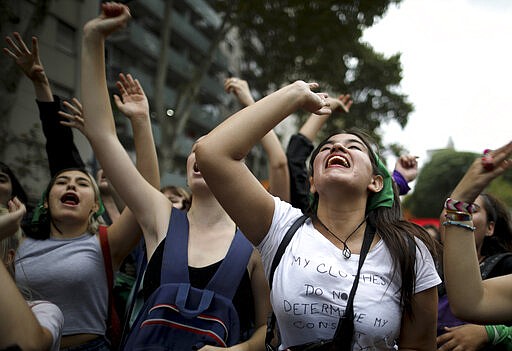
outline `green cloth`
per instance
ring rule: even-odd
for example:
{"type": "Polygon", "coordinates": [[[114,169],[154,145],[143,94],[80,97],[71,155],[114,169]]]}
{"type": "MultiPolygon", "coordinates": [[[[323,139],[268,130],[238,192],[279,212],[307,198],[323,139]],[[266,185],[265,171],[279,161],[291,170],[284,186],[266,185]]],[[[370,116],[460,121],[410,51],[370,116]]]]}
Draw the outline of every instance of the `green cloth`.
{"type": "Polygon", "coordinates": [[[512,351],[512,327],[504,325],[484,325],[488,336],[489,342],[493,345],[498,345],[504,346],[507,351],[512,351]]]}
{"type": "Polygon", "coordinates": [[[393,206],[394,196],[393,186],[392,183],[393,181],[389,172],[378,156],[375,154],[376,159],[378,168],[378,174],[383,177],[383,187],[380,192],[374,193],[369,197],[367,205],[367,213],[379,207],[387,207],[391,208],[393,206]]]}

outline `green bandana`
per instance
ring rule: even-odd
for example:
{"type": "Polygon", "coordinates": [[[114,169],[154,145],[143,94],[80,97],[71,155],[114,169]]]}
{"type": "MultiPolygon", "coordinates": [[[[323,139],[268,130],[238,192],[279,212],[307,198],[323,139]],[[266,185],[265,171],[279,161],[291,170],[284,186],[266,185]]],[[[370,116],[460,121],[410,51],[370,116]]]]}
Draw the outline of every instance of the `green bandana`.
{"type": "Polygon", "coordinates": [[[378,193],[374,193],[370,195],[368,199],[366,212],[369,212],[379,207],[387,207],[392,208],[394,199],[394,194],[392,180],[391,176],[387,169],[378,156],[375,154],[376,159],[379,173],[383,178],[383,187],[378,193]]]}

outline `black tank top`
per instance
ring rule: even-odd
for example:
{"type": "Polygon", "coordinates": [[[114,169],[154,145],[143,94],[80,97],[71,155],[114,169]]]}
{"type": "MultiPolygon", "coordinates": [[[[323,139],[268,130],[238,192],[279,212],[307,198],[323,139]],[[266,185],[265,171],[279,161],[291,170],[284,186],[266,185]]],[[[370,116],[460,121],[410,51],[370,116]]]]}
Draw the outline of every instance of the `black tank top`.
{"type": "MultiPolygon", "coordinates": [[[[255,319],[255,314],[253,301],[253,296],[250,278],[247,269],[246,269],[241,281],[233,298],[233,302],[238,314],[240,322],[240,331],[243,341],[247,339],[253,331],[255,319]]],[[[165,238],[158,246],[148,264],[144,278],[143,285],[143,293],[145,302],[155,290],[160,286],[161,270],[163,255],[165,244],[165,238]]],[[[204,289],[207,284],[211,279],[219,267],[223,260],[202,268],[188,267],[190,284],[194,287],[200,289],[204,289]]]]}

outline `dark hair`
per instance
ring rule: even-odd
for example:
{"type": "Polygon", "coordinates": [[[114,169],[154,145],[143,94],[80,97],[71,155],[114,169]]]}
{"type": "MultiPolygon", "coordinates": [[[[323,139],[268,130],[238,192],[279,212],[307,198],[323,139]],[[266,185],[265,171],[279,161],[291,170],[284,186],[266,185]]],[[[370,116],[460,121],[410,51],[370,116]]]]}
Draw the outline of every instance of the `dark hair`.
{"type": "MultiPolygon", "coordinates": [[[[413,317],[412,308],[412,299],[414,294],[416,277],[415,265],[416,259],[416,244],[413,237],[417,237],[424,242],[434,258],[437,258],[434,240],[430,236],[421,226],[403,219],[399,197],[395,182],[393,182],[394,201],[392,207],[378,207],[367,213],[369,223],[371,223],[375,226],[377,233],[382,239],[388,248],[393,260],[393,265],[391,268],[393,272],[393,279],[398,266],[401,277],[402,284],[400,288],[400,304],[403,312],[413,317]]],[[[377,150],[376,145],[368,135],[363,131],[355,129],[351,129],[346,131],[342,131],[332,134],[321,142],[313,152],[310,159],[310,176],[313,176],[313,163],[320,150],[334,135],[343,134],[349,134],[354,135],[360,139],[365,145],[369,151],[369,156],[372,166],[374,174],[379,174],[376,155],[377,150]]],[[[315,217],[319,198],[318,192],[312,195],[312,201],[308,213],[310,216],[315,217]]]]}
{"type": "Polygon", "coordinates": [[[485,236],[483,242],[481,249],[481,255],[487,257],[499,253],[512,251],[512,231],[510,214],[506,205],[500,200],[491,194],[483,193],[479,195],[483,200],[483,206],[487,215],[487,223],[494,222],[494,232],[492,236],[485,236]]]}
{"type": "Polygon", "coordinates": [[[27,204],[28,198],[26,193],[17,178],[9,167],[4,163],[0,161],[0,171],[8,175],[10,179],[12,186],[12,191],[11,198],[17,197],[19,200],[25,204],[27,204]]]}

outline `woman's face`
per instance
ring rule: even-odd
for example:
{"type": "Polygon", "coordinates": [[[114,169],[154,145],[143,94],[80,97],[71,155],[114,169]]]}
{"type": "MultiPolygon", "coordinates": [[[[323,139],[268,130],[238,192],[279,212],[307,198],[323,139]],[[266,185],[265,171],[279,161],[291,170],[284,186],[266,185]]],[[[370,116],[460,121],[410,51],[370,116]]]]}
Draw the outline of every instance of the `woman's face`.
{"type": "Polygon", "coordinates": [[[54,220],[59,221],[71,219],[79,221],[88,221],[91,212],[96,212],[99,207],[97,203],[95,191],[90,177],[86,174],[77,170],[73,170],[63,172],[57,176],[49,192],[48,201],[45,205],[49,206],[51,215],[54,220]]]}
{"type": "Polygon", "coordinates": [[[12,195],[12,184],[9,175],[3,172],[0,172],[0,205],[5,206],[7,206],[8,201],[11,199],[12,195]]]}
{"type": "Polygon", "coordinates": [[[322,146],[313,163],[314,173],[311,191],[312,193],[316,192],[329,191],[331,185],[343,183],[361,191],[366,192],[371,181],[372,183],[373,169],[369,155],[369,150],[360,138],[351,134],[337,134],[332,137],[322,146]]]}
{"type": "Polygon", "coordinates": [[[475,236],[475,242],[478,252],[480,252],[485,236],[492,236],[494,232],[494,223],[487,220],[487,213],[485,209],[484,202],[485,200],[480,196],[478,196],[475,202],[478,206],[476,211],[473,214],[473,225],[475,226],[475,230],[474,234],[475,236]]]}

